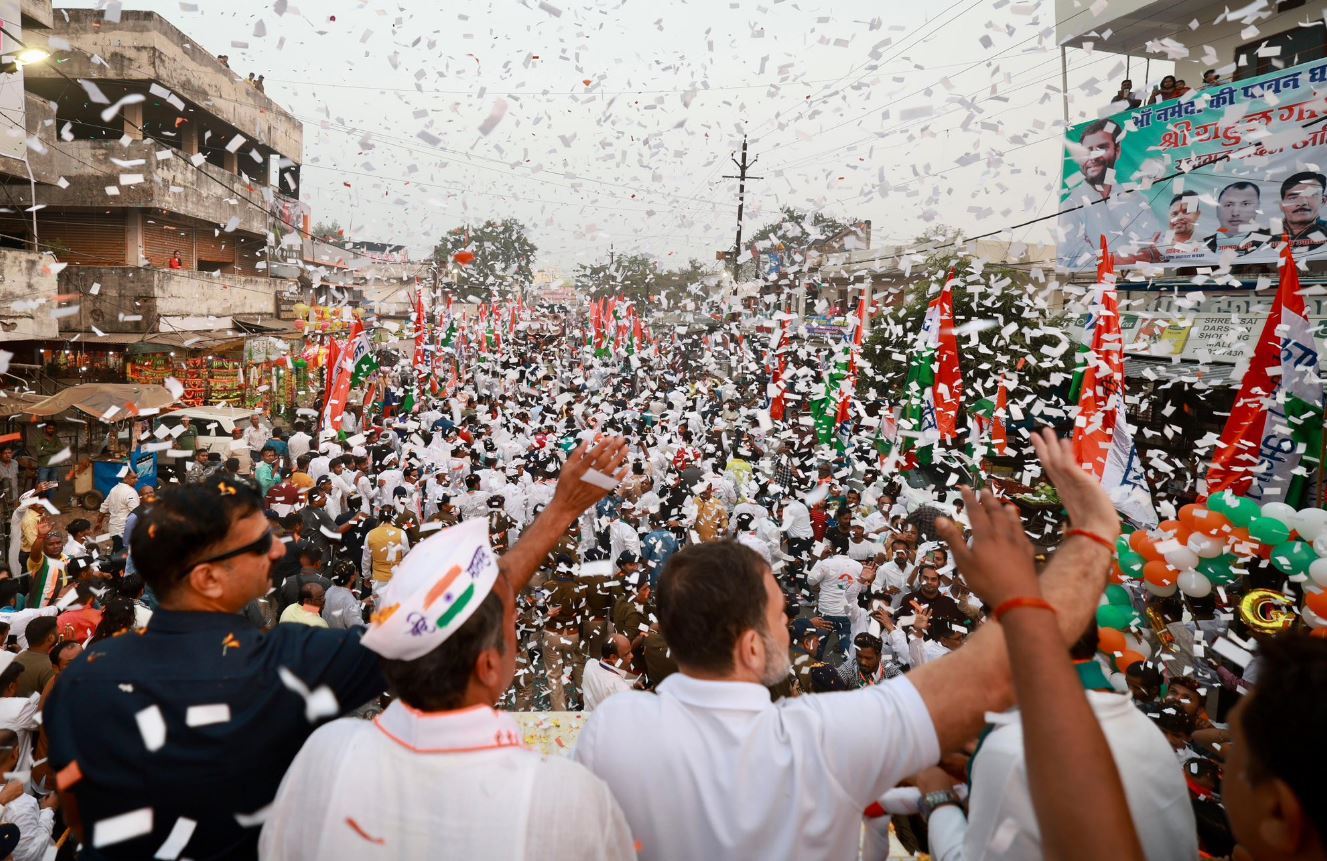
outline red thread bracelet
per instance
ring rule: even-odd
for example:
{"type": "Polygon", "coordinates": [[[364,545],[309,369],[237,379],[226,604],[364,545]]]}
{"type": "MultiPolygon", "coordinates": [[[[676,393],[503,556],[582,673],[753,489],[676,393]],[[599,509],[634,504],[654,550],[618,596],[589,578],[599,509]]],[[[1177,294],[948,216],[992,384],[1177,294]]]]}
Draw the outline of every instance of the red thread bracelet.
{"type": "Polygon", "coordinates": [[[1071,528],[1066,533],[1066,537],[1073,536],[1081,536],[1089,539],[1104,547],[1114,553],[1116,549],[1115,544],[1104,537],[1088,530],[1079,528],[1071,528]]]}
{"type": "Polygon", "coordinates": [[[1006,600],[996,607],[991,615],[997,622],[1001,621],[1003,616],[1010,611],[1022,608],[1030,608],[1041,609],[1056,612],[1054,606],[1042,598],[1032,597],[1017,597],[1006,600]]]}

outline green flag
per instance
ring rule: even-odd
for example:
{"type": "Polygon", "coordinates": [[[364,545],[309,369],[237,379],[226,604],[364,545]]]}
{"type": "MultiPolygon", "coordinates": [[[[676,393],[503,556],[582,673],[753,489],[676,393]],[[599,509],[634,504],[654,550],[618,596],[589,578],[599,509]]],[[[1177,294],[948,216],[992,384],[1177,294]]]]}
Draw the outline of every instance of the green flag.
{"type": "Polygon", "coordinates": [[[828,362],[823,396],[813,401],[811,406],[818,442],[823,445],[834,443],[841,446],[842,442],[835,433],[837,423],[842,386],[849,373],[850,353],[850,343],[845,341],[833,347],[833,354],[828,362]]]}

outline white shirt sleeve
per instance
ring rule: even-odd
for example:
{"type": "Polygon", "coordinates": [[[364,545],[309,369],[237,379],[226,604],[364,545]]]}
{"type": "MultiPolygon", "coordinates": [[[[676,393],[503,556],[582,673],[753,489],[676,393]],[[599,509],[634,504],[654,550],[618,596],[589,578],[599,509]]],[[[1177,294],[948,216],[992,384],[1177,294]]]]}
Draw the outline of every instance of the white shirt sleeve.
{"type": "Polygon", "coordinates": [[[19,842],[11,857],[15,861],[41,861],[50,847],[54,816],[53,811],[40,808],[36,799],[29,795],[21,795],[3,808],[0,820],[18,827],[20,834],[19,842]]]}
{"type": "Polygon", "coordinates": [[[1003,858],[1040,857],[1042,853],[1039,830],[1027,786],[1026,770],[1019,726],[999,727],[987,737],[973,762],[968,824],[964,841],[964,849],[967,857],[978,858],[987,854],[999,831],[1001,844],[1007,847],[1001,854],[1003,858]],[[1014,745],[1011,733],[1018,737],[1019,743],[1014,745]]]}
{"type": "Polygon", "coordinates": [[[919,693],[906,677],[899,677],[877,685],[841,694],[798,698],[784,708],[809,708],[819,713],[823,723],[824,755],[834,776],[849,798],[875,800],[905,777],[937,762],[940,756],[939,741],[929,712],[919,693]]]}
{"type": "Polygon", "coordinates": [[[951,804],[936,809],[928,819],[928,843],[933,861],[965,861],[965,838],[968,831],[967,820],[961,808],[951,804]]]}

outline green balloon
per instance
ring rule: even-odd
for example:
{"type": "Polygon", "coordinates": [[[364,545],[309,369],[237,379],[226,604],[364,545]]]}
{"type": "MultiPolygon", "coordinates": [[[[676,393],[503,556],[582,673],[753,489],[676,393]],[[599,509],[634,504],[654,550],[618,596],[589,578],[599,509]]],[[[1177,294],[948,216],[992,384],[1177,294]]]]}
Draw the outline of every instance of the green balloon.
{"type": "Polygon", "coordinates": [[[1099,627],[1110,628],[1122,631],[1129,629],[1138,616],[1131,607],[1113,604],[1098,606],[1097,613],[1097,620],[1099,627]]]}
{"type": "Polygon", "coordinates": [[[1237,557],[1231,554],[1226,554],[1219,557],[1208,559],[1200,559],[1196,569],[1206,577],[1215,585],[1227,585],[1242,576],[1243,572],[1237,565],[1237,557]]]}
{"type": "Polygon", "coordinates": [[[1208,510],[1225,515],[1229,515],[1233,502],[1237,497],[1228,491],[1222,491],[1209,497],[1206,502],[1206,506],[1208,510]]]}
{"type": "Polygon", "coordinates": [[[1117,556],[1123,556],[1124,554],[1133,552],[1128,540],[1127,535],[1122,535],[1117,538],[1115,546],[1116,546],[1117,556]]]}
{"type": "MultiPolygon", "coordinates": [[[[1225,497],[1226,509],[1222,512],[1235,527],[1250,527],[1253,522],[1261,516],[1260,506],[1253,500],[1224,492],[1217,495],[1225,497]]],[[[1211,508],[1211,500],[1209,500],[1209,508],[1211,508]]]]}
{"type": "Polygon", "coordinates": [[[1283,543],[1274,547],[1269,561],[1279,570],[1287,575],[1303,575],[1308,573],[1309,566],[1318,558],[1311,545],[1306,542],[1297,540],[1283,543]]]}
{"type": "Polygon", "coordinates": [[[1107,586],[1105,594],[1110,605],[1119,606],[1131,607],[1131,597],[1128,591],[1123,587],[1116,584],[1107,586]]]}
{"type": "Polygon", "coordinates": [[[1118,558],[1119,566],[1126,575],[1136,579],[1143,577],[1143,572],[1146,561],[1142,556],[1131,550],[1120,553],[1118,558]]]}
{"type": "Polygon", "coordinates": [[[1270,517],[1259,516],[1250,523],[1249,528],[1250,537],[1263,544],[1278,545],[1285,543],[1289,538],[1291,530],[1289,526],[1281,521],[1270,517]]]}

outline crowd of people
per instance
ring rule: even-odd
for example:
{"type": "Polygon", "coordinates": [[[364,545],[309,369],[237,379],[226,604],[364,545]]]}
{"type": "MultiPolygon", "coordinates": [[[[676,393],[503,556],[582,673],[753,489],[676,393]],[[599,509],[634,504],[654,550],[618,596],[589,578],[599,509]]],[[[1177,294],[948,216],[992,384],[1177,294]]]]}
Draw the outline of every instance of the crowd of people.
{"type": "MultiPolygon", "coordinates": [[[[1072,857],[1280,859],[1326,857],[1327,835],[1309,730],[1327,720],[1327,642],[1244,630],[1236,613],[1129,594],[1146,623],[1122,634],[1095,623],[1120,522],[1106,495],[1050,433],[1034,436],[1041,469],[1066,511],[1063,530],[1034,547],[1014,506],[986,491],[915,487],[869,445],[818,448],[797,420],[775,425],[740,385],[701,374],[653,389],[646,368],[546,354],[518,367],[480,367],[454,391],[422,396],[416,412],[358,406],[339,428],[254,418],[234,431],[228,458],[203,451],[143,489],[128,468],[98,517],[58,528],[41,486],[14,513],[16,555],[0,585],[0,621],[13,645],[0,655],[0,756],[10,757],[0,803],[0,853],[12,831],[17,859],[42,858],[58,839],[87,858],[409,858],[437,852],[475,858],[887,858],[893,843],[943,859],[1072,857]],[[528,752],[511,711],[590,712],[569,759],[528,752]],[[1230,631],[1257,641],[1254,663],[1232,669],[1210,646],[1230,631]]],[[[382,384],[408,388],[415,380],[386,370],[382,384]]]]}

